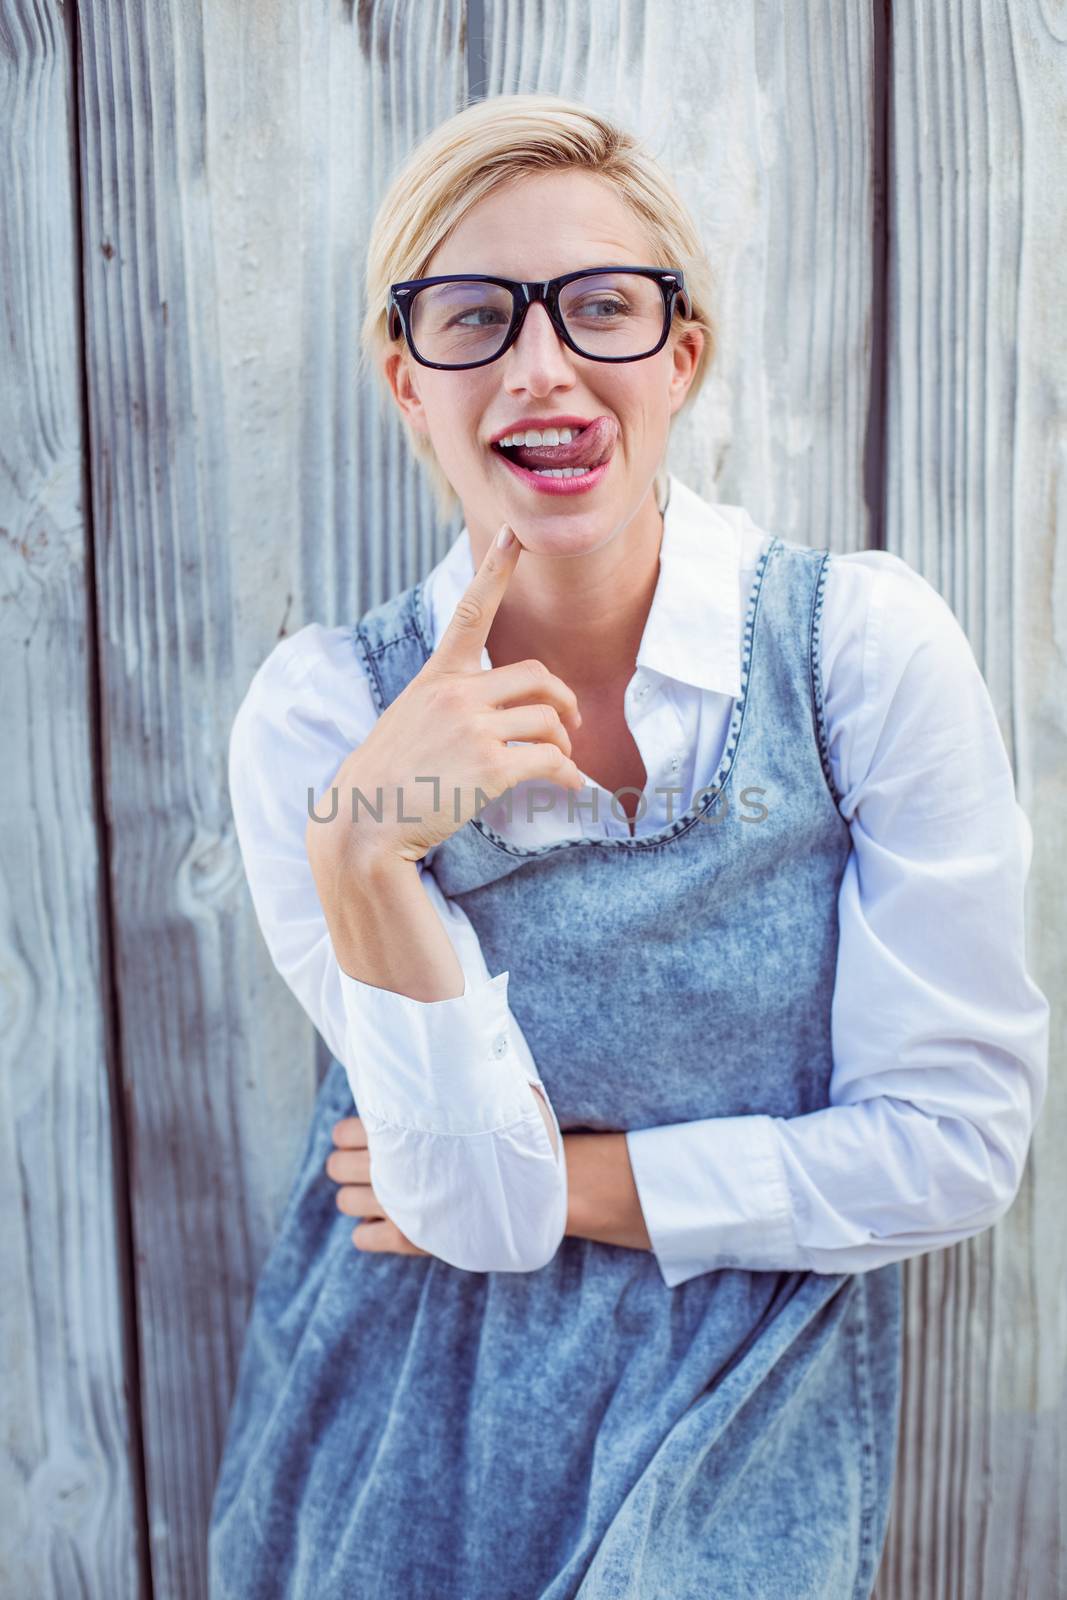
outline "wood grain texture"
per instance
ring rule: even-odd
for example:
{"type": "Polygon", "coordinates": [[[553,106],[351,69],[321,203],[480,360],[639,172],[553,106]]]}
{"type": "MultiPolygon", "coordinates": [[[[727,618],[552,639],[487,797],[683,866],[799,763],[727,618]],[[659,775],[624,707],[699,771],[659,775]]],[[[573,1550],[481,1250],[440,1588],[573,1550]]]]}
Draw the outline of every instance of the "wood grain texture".
{"type": "MultiPolygon", "coordinates": [[[[897,5],[892,18],[892,124],[886,511],[887,545],[927,577],[954,607],[989,686],[1035,842],[1027,902],[1030,971],[1053,1004],[1052,1063],[1063,1059],[1061,998],[1067,962],[1063,875],[1067,849],[1067,579],[1064,567],[1067,490],[1067,202],[1062,173],[1067,113],[1067,7],[1059,0],[986,0],[969,7],[897,5]]],[[[1059,1220],[1066,1195],[1062,1150],[1067,1127],[1067,1092],[1054,1067],[1020,1194],[998,1226],[957,1247],[905,1263],[908,1327],[900,1467],[879,1595],[891,1599],[1044,1600],[1067,1593],[1064,1366],[1067,1319],[1067,1240],[1059,1220]]]]}
{"type": "Polygon", "coordinates": [[[369,421],[355,383],[363,247],[379,182],[422,131],[458,107],[462,81],[462,13],[457,6],[424,7],[159,4],[144,8],[91,0],[82,7],[82,185],[93,511],[97,528],[106,766],[116,928],[116,964],[131,1131],[130,1191],[137,1251],[149,1537],[155,1600],[194,1600],[205,1592],[207,1521],[248,1309],[305,1140],[317,1080],[315,1032],[274,971],[254,918],[229,812],[226,757],[232,717],[254,671],[281,636],[308,621],[358,615],[366,589],[396,590],[426,563],[433,531],[427,496],[414,494],[396,426],[369,421]]]}
{"type": "Polygon", "coordinates": [[[77,231],[73,48],[63,9],[47,0],[0,0],[0,607],[0,738],[5,756],[0,798],[0,1092],[2,1096],[2,1443],[0,1447],[0,1594],[13,1597],[140,1594],[135,1389],[129,1389],[121,1149],[116,1148],[111,1101],[110,981],[95,770],[93,602],[87,569],[77,231]]]}

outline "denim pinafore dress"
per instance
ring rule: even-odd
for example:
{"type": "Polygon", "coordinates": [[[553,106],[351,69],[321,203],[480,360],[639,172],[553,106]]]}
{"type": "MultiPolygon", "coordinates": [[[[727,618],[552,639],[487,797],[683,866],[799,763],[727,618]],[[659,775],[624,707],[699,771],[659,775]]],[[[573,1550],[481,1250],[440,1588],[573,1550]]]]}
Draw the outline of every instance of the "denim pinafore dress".
{"type": "MultiPolygon", "coordinates": [[[[324,1168],[336,1119],[357,1113],[341,1063],[333,1061],[319,1093],[304,1159],[254,1298],[211,1515],[209,1550],[211,1600],[731,1600],[843,1600],[870,1596],[887,1528],[900,1411],[900,1263],[852,1275],[723,1266],[667,1288],[652,1253],[567,1237],[548,1266],[533,1273],[466,1272],[435,1258],[357,1252],[324,1168]]],[[[851,842],[829,767],[819,667],[819,624],[829,553],[775,537],[760,557],[747,603],[740,694],[716,772],[666,828],[650,836],[586,837],[527,849],[507,841],[476,816],[432,852],[427,864],[479,933],[490,974],[510,970],[509,998],[564,1129],[617,1130],[752,1113],[797,1117],[829,1104],[838,889],[851,842]]],[[[351,634],[381,712],[420,669],[433,649],[419,584],[367,613],[351,634]]]]}

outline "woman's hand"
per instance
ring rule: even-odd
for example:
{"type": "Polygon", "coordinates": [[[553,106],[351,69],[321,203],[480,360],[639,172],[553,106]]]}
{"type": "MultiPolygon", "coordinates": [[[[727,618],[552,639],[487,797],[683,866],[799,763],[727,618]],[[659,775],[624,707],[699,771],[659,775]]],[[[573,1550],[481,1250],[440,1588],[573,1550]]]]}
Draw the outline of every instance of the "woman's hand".
{"type": "MultiPolygon", "coordinates": [[[[637,1249],[652,1249],[631,1168],[624,1132],[582,1132],[563,1134],[568,1177],[568,1209],[565,1235],[637,1249]]],[[[337,1194],[337,1206],[343,1213],[363,1219],[352,1233],[353,1244],[361,1250],[423,1256],[432,1254],[413,1244],[385,1214],[370,1184],[370,1155],[362,1120],[355,1116],[341,1119],[333,1128],[334,1150],[327,1159],[325,1171],[332,1180],[342,1185],[337,1194]]]]}
{"type": "MultiPolygon", "coordinates": [[[[415,863],[462,826],[478,809],[521,781],[537,777],[580,791],[583,777],[570,757],[571,743],[565,722],[576,728],[581,720],[574,691],[536,659],[484,671],[480,657],[522,548],[515,537],[507,550],[494,541],[460,601],[436,651],[379,718],[364,742],[345,759],[331,783],[340,790],[335,816],[326,821],[310,817],[305,835],[308,855],[324,905],[366,855],[415,863]],[[353,821],[353,790],[357,787],[364,797],[353,821]],[[383,811],[380,823],[370,809],[383,811]]],[[[334,810],[317,800],[315,811],[334,810]]]]}
{"type": "Polygon", "coordinates": [[[333,1128],[333,1140],[337,1148],[328,1157],[325,1169],[328,1176],[343,1186],[337,1192],[336,1202],[339,1211],[362,1219],[351,1235],[356,1248],[371,1252],[386,1252],[423,1256],[432,1254],[413,1244],[385,1214],[370,1183],[370,1158],[367,1139],[361,1118],[355,1116],[342,1119],[333,1128]]]}

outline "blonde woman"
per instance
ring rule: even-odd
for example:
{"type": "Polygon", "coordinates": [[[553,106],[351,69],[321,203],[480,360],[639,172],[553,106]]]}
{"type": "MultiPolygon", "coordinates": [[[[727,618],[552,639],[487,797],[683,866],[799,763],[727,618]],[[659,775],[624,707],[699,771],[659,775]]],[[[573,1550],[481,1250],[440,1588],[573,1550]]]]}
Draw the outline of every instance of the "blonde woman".
{"type": "Polygon", "coordinates": [[[1012,1203],[1045,1087],[1048,1003],[1026,973],[1022,901],[1032,845],[986,686],[951,609],[904,561],[880,551],[839,556],[760,530],[740,507],[710,504],[664,468],[672,419],[696,396],[713,351],[708,264],[680,195],[632,135],[587,107],[549,96],[511,96],[470,106],[417,147],[381,202],[368,254],[364,354],[462,534],[426,578],[344,627],[310,624],[272,650],[240,707],[230,746],[230,790],[254,906],[274,961],[333,1051],[295,1186],[255,1296],[211,1518],[211,1595],[329,1600],[584,1600],[867,1596],[887,1529],[900,1397],[900,1261],[987,1229],[1012,1203]]]}

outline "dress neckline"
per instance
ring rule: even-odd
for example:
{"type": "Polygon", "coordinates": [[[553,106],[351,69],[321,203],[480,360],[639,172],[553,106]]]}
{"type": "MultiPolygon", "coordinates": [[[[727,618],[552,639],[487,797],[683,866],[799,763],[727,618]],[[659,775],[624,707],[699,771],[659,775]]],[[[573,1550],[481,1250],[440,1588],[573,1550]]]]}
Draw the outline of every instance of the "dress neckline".
{"type": "MultiPolygon", "coordinates": [[[[577,847],[638,850],[661,846],[685,833],[712,809],[732,769],[744,730],[755,625],[765,572],[769,562],[782,548],[782,538],[774,536],[758,558],[749,594],[744,625],[741,670],[741,693],[734,703],[723,751],[717,770],[709,783],[702,785],[687,810],[662,828],[646,835],[606,836],[602,838],[584,835],[576,839],[553,840],[537,846],[519,845],[505,838],[479,816],[470,817],[468,824],[494,849],[518,858],[537,859],[556,851],[577,847]]],[[[413,587],[414,628],[428,657],[432,650],[432,631],[425,599],[423,578],[413,587]]]]}

